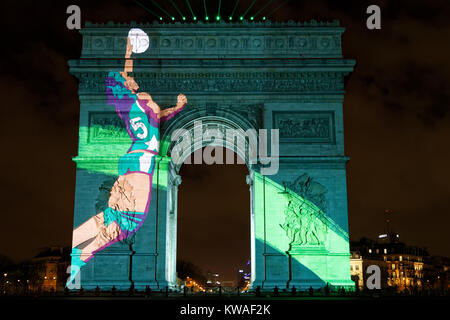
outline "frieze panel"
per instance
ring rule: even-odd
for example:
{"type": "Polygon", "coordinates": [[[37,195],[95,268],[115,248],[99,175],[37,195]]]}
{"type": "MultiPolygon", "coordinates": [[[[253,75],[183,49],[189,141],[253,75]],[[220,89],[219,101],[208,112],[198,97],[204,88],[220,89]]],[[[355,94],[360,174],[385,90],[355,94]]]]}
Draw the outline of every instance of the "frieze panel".
{"type": "MultiPolygon", "coordinates": [[[[341,35],[345,29],[339,27],[338,22],[322,22],[312,21],[308,23],[294,22],[283,24],[273,23],[269,21],[261,22],[228,23],[223,22],[211,24],[199,23],[149,24],[138,25],[149,35],[150,47],[141,57],[163,58],[184,56],[209,57],[214,56],[265,57],[273,55],[281,57],[327,57],[334,58],[341,57],[341,35]],[[279,27],[283,29],[281,35],[279,27]]],[[[83,41],[82,57],[106,56],[113,57],[122,57],[126,46],[126,34],[128,29],[134,25],[107,23],[109,24],[95,24],[87,23],[83,31],[83,41]]]]}
{"type": "Polygon", "coordinates": [[[119,143],[130,142],[130,139],[123,122],[119,117],[116,112],[89,112],[89,120],[88,143],[101,143],[105,142],[110,143],[119,143]]]}
{"type": "Polygon", "coordinates": [[[273,123],[273,128],[279,129],[280,138],[280,142],[307,143],[322,143],[331,144],[335,143],[334,124],[334,112],[330,111],[315,111],[311,112],[307,111],[273,111],[272,115],[273,123]]]}
{"type": "MultiPolygon", "coordinates": [[[[134,76],[137,80],[141,90],[155,94],[160,93],[177,93],[181,92],[200,93],[208,93],[212,94],[241,92],[250,93],[269,93],[273,92],[282,93],[309,93],[313,92],[330,93],[343,93],[343,78],[346,73],[338,72],[219,72],[215,73],[211,72],[195,73],[161,73],[149,72],[147,73],[135,73],[134,76]]],[[[73,74],[80,79],[79,88],[82,94],[97,93],[104,93],[105,89],[104,80],[107,74],[99,73],[75,73],[73,74]]]]}

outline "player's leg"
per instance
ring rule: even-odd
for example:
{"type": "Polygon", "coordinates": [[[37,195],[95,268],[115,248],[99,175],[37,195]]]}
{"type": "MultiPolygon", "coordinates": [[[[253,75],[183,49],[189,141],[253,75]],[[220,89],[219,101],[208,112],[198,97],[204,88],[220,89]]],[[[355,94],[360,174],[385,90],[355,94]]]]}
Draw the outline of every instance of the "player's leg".
{"type": "Polygon", "coordinates": [[[97,252],[117,242],[121,233],[121,229],[117,222],[113,222],[106,226],[102,226],[93,240],[88,245],[81,249],[80,255],[80,259],[84,262],[86,262],[97,252]]]}
{"type": "Polygon", "coordinates": [[[92,242],[85,247],[81,249],[81,261],[88,261],[95,253],[123,239],[136,232],[142,225],[145,219],[151,197],[151,175],[137,172],[118,177],[119,178],[112,189],[110,198],[108,202],[108,207],[104,213],[104,223],[100,227],[97,234],[92,242]]]}
{"type": "Polygon", "coordinates": [[[82,243],[87,241],[95,237],[99,231],[99,230],[104,223],[104,219],[103,212],[102,212],[92,217],[82,224],[73,230],[72,248],[76,247],[82,243]]]}
{"type": "MultiPolygon", "coordinates": [[[[131,200],[133,203],[133,211],[137,213],[144,213],[147,211],[151,198],[152,174],[150,174],[139,172],[133,172],[124,176],[128,185],[131,186],[132,191],[128,193],[132,198],[127,197],[123,197],[122,199],[131,200]]],[[[114,204],[109,202],[109,204],[115,205],[114,204]]],[[[123,200],[122,202],[119,204],[123,204],[123,200]]]]}

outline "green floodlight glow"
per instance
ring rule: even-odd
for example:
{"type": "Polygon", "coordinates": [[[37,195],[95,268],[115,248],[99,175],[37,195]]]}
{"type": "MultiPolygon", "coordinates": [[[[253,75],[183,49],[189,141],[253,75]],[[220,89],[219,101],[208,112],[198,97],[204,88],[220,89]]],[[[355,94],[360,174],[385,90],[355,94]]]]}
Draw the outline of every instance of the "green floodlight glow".
{"type": "MultiPolygon", "coordinates": [[[[255,224],[264,225],[265,228],[255,228],[255,239],[267,244],[279,252],[285,252],[290,249],[290,245],[286,230],[282,225],[286,226],[286,220],[290,217],[286,214],[290,204],[293,204],[293,208],[301,206],[301,212],[309,217],[309,223],[313,224],[316,231],[320,232],[322,241],[324,247],[333,252],[348,252],[349,241],[348,240],[348,233],[337,225],[333,220],[320,209],[311,202],[267,177],[255,172],[254,186],[255,224]],[[266,234],[265,230],[272,230],[266,234]]],[[[349,258],[344,256],[330,259],[328,265],[323,263],[327,255],[325,251],[312,255],[292,255],[292,265],[300,263],[324,282],[328,282],[333,285],[338,284],[335,279],[342,279],[346,283],[351,283],[349,270],[350,266],[349,258]]]]}
{"type": "Polygon", "coordinates": [[[230,17],[234,16],[235,11],[238,5],[240,0],[237,0],[230,16],[232,16],[230,17]]]}
{"type": "Polygon", "coordinates": [[[186,17],[183,16],[182,19],[185,20],[186,20],[186,17]]]}
{"type": "MultiPolygon", "coordinates": [[[[82,141],[88,141],[88,136],[93,136],[93,132],[101,132],[105,134],[105,138],[101,140],[101,144],[97,143],[93,144],[89,143],[84,143],[80,144],[77,156],[72,159],[77,163],[77,168],[88,171],[93,174],[100,174],[117,177],[118,171],[119,157],[127,153],[132,141],[125,128],[112,125],[92,125],[90,126],[80,126],[79,131],[79,136],[82,141]],[[102,157],[99,158],[98,154],[102,154],[102,157]]],[[[156,179],[157,174],[155,169],[154,178],[152,182],[153,186],[166,190],[167,185],[165,169],[160,166],[158,169],[160,173],[159,180],[156,179]]],[[[161,148],[160,153],[157,157],[157,160],[171,159],[167,156],[167,149],[171,142],[170,139],[162,138],[160,144],[161,148]]]]}
{"type": "MultiPolygon", "coordinates": [[[[269,1],[261,8],[253,15],[255,18],[268,6],[275,0],[271,0],[269,1]]],[[[265,20],[266,18],[265,16],[261,19],[265,20]]]]}
{"type": "Polygon", "coordinates": [[[218,8],[217,17],[216,15],[216,20],[219,21],[220,19],[221,2],[221,0],[219,0],[218,8]]]}
{"type": "Polygon", "coordinates": [[[134,2],[143,8],[150,13],[156,17],[158,17],[158,15],[154,12],[139,2],[135,0],[134,1],[134,2]]]}
{"type": "Polygon", "coordinates": [[[291,0],[287,0],[283,2],[280,5],[274,9],[266,15],[268,17],[275,13],[277,11],[288,2],[291,0]]]}
{"type": "Polygon", "coordinates": [[[156,1],[152,0],[150,0],[153,4],[163,12],[170,18],[171,17],[173,18],[168,12],[161,7],[160,7],[156,1]]]}
{"type": "Polygon", "coordinates": [[[253,16],[249,18],[251,19],[249,20],[252,20],[253,22],[254,18],[253,16]]]}
{"type": "Polygon", "coordinates": [[[159,17],[159,20],[163,20],[163,18],[161,17],[159,17]]]}
{"type": "Polygon", "coordinates": [[[197,19],[194,13],[190,4],[189,0],[186,0],[186,3],[192,15],[193,19],[193,20],[197,20],[197,19]]]}
{"type": "Polygon", "coordinates": [[[209,20],[209,19],[207,11],[206,2],[207,1],[203,0],[205,15],[205,20],[209,20]]]}
{"type": "Polygon", "coordinates": [[[240,18],[241,22],[243,20],[243,16],[241,16],[240,18]]]}
{"type": "MultiPolygon", "coordinates": [[[[255,4],[256,0],[253,0],[253,1],[247,9],[242,16],[245,17],[249,11],[253,6],[255,4]]],[[[251,20],[253,20],[252,18],[251,20]]]]}
{"type": "Polygon", "coordinates": [[[170,0],[170,1],[172,5],[178,13],[182,18],[184,21],[185,19],[185,17],[184,16],[178,8],[176,4],[175,4],[173,0],[170,0]]]}
{"type": "Polygon", "coordinates": [[[232,19],[231,15],[229,18],[230,22],[232,19]]]}
{"type": "Polygon", "coordinates": [[[175,19],[175,17],[172,16],[171,19],[173,22],[175,19]]]}

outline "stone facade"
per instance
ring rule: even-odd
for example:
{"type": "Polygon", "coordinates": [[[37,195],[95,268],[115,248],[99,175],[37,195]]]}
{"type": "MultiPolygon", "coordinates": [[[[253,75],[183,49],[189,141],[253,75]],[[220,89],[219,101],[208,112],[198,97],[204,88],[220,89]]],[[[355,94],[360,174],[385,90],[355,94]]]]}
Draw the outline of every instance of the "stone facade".
{"type": "MultiPolygon", "coordinates": [[[[162,144],[153,179],[152,198],[148,218],[131,243],[118,243],[98,253],[80,272],[83,288],[112,287],[126,289],[133,283],[137,289],[149,285],[153,288],[176,287],[177,188],[183,178],[178,176],[179,167],[171,161],[171,153],[176,143],[169,140],[172,134],[179,127],[191,130],[195,121],[201,119],[204,126],[239,129],[280,129],[280,167],[277,175],[261,176],[259,166],[246,161],[249,169],[247,180],[250,190],[252,285],[267,289],[292,287],[319,287],[325,284],[351,286],[349,253],[346,181],[346,157],[344,153],[343,117],[344,77],[353,70],[355,61],[342,58],[341,37],[344,30],[337,22],[273,23],[267,21],[262,23],[174,24],[88,24],[82,29],[83,45],[81,58],[69,62],[71,73],[79,79],[80,125],[78,156],[73,159],[77,164],[76,194],[74,228],[95,214],[107,201],[109,187],[117,176],[117,158],[126,152],[130,142],[119,119],[106,101],[104,80],[108,72],[122,69],[126,37],[129,28],[138,26],[148,33],[151,47],[143,54],[134,56],[134,76],[141,90],[149,92],[161,106],[174,105],[178,93],[183,92],[188,98],[188,107],[161,127],[162,144]],[[321,229],[320,241],[293,241],[293,236],[314,239],[321,229]]],[[[195,140],[193,149],[201,148],[205,143],[195,140]]]]}

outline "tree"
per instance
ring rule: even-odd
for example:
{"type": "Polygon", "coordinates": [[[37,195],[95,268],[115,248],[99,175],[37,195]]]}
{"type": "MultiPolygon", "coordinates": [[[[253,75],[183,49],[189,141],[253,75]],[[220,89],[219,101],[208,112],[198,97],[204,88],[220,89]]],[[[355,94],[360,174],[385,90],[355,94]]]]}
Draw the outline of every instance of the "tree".
{"type": "Polygon", "coordinates": [[[206,278],[201,268],[189,261],[177,260],[177,272],[178,278],[182,279],[186,279],[186,277],[189,277],[200,283],[203,285],[207,284],[206,283],[206,278]]]}

